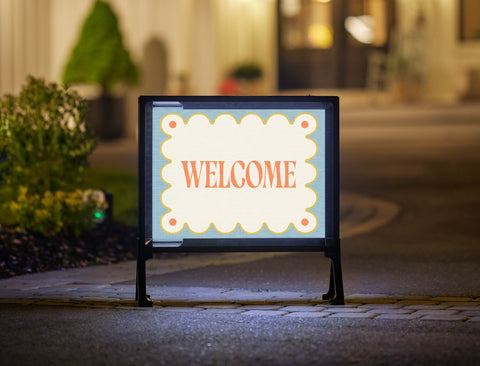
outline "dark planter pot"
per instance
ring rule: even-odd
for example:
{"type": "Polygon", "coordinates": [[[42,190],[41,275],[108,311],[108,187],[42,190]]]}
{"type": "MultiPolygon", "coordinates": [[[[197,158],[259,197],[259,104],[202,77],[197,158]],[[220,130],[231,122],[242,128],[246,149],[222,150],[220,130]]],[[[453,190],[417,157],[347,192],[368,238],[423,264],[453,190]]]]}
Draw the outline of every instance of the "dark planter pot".
{"type": "Polygon", "coordinates": [[[86,121],[93,133],[101,139],[116,139],[124,136],[125,128],[125,102],[123,97],[115,97],[107,95],[102,95],[101,97],[88,100],[89,107],[86,114],[86,121]]]}

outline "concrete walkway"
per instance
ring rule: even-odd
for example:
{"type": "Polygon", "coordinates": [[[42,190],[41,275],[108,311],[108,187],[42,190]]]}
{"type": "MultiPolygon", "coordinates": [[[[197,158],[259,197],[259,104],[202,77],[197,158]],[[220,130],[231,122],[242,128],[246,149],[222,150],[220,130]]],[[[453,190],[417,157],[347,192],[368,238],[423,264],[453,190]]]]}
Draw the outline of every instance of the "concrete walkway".
{"type": "MultiPolygon", "coordinates": [[[[374,318],[380,315],[391,314],[391,309],[414,305],[408,298],[398,299],[380,295],[373,298],[369,295],[349,295],[346,307],[331,306],[321,300],[322,293],[274,291],[265,292],[203,287],[152,286],[148,290],[155,302],[154,310],[169,311],[199,311],[203,310],[236,313],[244,313],[250,315],[277,315],[326,317],[333,316],[374,318]],[[379,308],[370,308],[372,301],[381,304],[379,308]],[[389,303],[386,314],[384,303],[389,303]]],[[[102,307],[135,307],[135,285],[126,283],[135,283],[135,261],[124,262],[124,263],[31,274],[0,280],[0,303],[102,307]]],[[[342,194],[341,207],[341,236],[344,238],[370,231],[385,224],[396,216],[399,210],[397,204],[346,192],[342,194]]],[[[288,254],[290,253],[210,253],[185,256],[167,260],[148,260],[148,277],[181,271],[201,268],[206,266],[245,263],[288,254]]],[[[463,305],[473,312],[480,303],[472,299],[450,299],[442,309],[463,305]]],[[[469,313],[451,309],[444,315],[457,315],[450,320],[475,320],[469,313]]],[[[425,316],[420,313],[413,315],[416,309],[408,308],[392,312],[397,315],[408,314],[412,319],[425,316]]],[[[422,304],[426,301],[440,309],[438,299],[414,298],[422,304]]]]}

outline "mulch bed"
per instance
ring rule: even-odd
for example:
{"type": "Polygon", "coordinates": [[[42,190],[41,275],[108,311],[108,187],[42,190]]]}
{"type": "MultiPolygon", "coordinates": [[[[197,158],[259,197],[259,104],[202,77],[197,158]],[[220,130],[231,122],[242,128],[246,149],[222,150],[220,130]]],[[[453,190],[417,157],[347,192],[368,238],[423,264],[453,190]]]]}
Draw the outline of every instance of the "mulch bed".
{"type": "Polygon", "coordinates": [[[77,237],[66,235],[45,236],[40,233],[20,231],[13,227],[0,227],[0,278],[5,278],[23,274],[68,268],[82,267],[95,264],[108,264],[136,258],[137,234],[137,228],[118,223],[100,225],[92,232],[83,234],[77,237]]]}

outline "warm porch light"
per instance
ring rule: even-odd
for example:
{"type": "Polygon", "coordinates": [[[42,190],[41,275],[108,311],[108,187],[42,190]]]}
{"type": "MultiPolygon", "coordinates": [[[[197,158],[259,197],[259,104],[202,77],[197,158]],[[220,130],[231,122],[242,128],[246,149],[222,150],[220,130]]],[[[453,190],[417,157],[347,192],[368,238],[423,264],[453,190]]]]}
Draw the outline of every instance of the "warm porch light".
{"type": "Polygon", "coordinates": [[[362,15],[357,17],[351,16],[347,17],[344,24],[346,29],[351,35],[354,38],[358,41],[365,44],[369,44],[373,43],[375,34],[374,36],[375,20],[371,16],[367,15],[362,15]]]}

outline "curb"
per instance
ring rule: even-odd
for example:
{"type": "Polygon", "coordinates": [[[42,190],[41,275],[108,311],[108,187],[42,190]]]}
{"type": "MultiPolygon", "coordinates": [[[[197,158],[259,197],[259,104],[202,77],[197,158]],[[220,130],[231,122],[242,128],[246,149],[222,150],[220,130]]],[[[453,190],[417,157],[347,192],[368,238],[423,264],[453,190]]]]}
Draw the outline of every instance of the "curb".
{"type": "Polygon", "coordinates": [[[216,302],[154,301],[153,307],[147,308],[138,307],[136,301],[115,299],[91,299],[87,298],[71,300],[59,299],[0,299],[0,306],[16,305],[27,306],[51,306],[112,309],[158,312],[218,314],[258,316],[273,316],[293,318],[323,318],[395,320],[436,321],[450,321],[472,323],[480,323],[480,297],[474,297],[391,297],[384,295],[375,295],[376,297],[369,295],[353,295],[347,298],[345,305],[331,305],[326,302],[309,301],[287,302],[268,301],[264,302],[256,302],[234,301],[230,302],[220,301],[216,302]]]}

